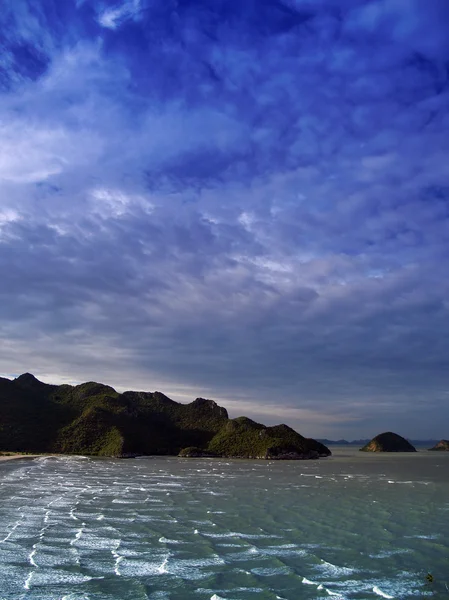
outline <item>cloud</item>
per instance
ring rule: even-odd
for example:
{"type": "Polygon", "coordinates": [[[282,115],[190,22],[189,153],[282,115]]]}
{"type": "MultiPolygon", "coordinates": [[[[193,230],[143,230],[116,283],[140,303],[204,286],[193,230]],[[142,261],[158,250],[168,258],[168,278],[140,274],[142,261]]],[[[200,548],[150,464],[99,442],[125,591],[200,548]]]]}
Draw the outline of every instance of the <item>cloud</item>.
{"type": "Polygon", "coordinates": [[[114,30],[122,24],[125,20],[138,17],[141,6],[140,5],[140,0],[130,0],[116,7],[107,9],[99,15],[98,20],[101,26],[114,30]]]}
{"type": "Polygon", "coordinates": [[[407,426],[406,435],[445,437],[441,424],[447,411],[448,298],[448,101],[446,4],[437,2],[423,15],[420,2],[301,1],[252,3],[163,2],[85,2],[56,3],[52,12],[47,4],[9,3],[3,18],[8,27],[0,100],[0,274],[0,332],[5,375],[28,370],[53,381],[100,379],[119,388],[159,389],[182,400],[203,394],[222,402],[235,414],[248,414],[272,423],[285,420],[307,435],[368,437],[383,429],[407,426]],[[17,44],[27,45],[39,64],[14,51],[17,44]]]}

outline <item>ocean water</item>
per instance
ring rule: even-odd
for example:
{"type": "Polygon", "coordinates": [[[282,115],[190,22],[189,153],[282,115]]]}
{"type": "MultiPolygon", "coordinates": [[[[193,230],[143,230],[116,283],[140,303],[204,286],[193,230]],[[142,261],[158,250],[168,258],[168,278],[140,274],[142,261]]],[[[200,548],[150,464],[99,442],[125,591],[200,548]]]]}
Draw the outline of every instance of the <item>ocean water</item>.
{"type": "Polygon", "coordinates": [[[310,599],[449,598],[449,454],[422,451],[415,454],[365,454],[353,449],[336,449],[332,458],[315,461],[259,461],[159,458],[121,460],[69,457],[29,459],[0,463],[0,599],[29,600],[183,600],[310,599]],[[431,584],[425,578],[429,571],[435,578],[431,584]]]}

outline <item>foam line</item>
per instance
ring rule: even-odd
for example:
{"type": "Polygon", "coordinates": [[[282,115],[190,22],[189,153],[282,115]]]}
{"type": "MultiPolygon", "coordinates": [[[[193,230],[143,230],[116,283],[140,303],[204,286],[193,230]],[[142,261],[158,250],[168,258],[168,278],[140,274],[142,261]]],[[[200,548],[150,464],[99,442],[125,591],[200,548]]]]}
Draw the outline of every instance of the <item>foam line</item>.
{"type": "Polygon", "coordinates": [[[76,502],[75,506],[71,508],[69,515],[70,513],[70,518],[74,519],[75,520],[80,520],[75,516],[74,511],[75,511],[77,506],[79,503],[80,502],[76,502]]]}
{"type": "Polygon", "coordinates": [[[121,574],[119,570],[119,566],[122,561],[125,558],[122,556],[117,555],[117,556],[114,567],[114,571],[117,576],[121,576],[121,574]]]}
{"type": "Polygon", "coordinates": [[[22,514],[20,519],[13,525],[10,531],[7,535],[6,537],[1,540],[0,539],[0,543],[6,542],[11,536],[17,527],[22,523],[22,518],[25,516],[22,514]]]}
{"type": "Polygon", "coordinates": [[[29,556],[29,561],[32,566],[37,567],[38,567],[34,559],[35,554],[36,556],[37,550],[37,544],[34,544],[32,547],[33,549],[29,556]]]}
{"type": "Polygon", "coordinates": [[[111,551],[111,553],[115,559],[114,569],[114,573],[118,576],[122,576],[119,570],[119,566],[124,557],[120,555],[117,551],[119,548],[122,540],[118,540],[116,546],[111,551]]]}
{"type": "Polygon", "coordinates": [[[28,576],[24,584],[24,589],[29,590],[30,588],[31,581],[33,576],[34,572],[31,572],[28,576]]]}
{"type": "Polygon", "coordinates": [[[158,573],[163,574],[168,573],[168,571],[166,568],[170,554],[167,554],[162,563],[158,568],[158,573]]]}
{"type": "Polygon", "coordinates": [[[394,597],[382,591],[379,587],[375,586],[373,588],[373,592],[378,595],[384,598],[389,599],[393,599],[394,597]]]}
{"type": "Polygon", "coordinates": [[[73,546],[81,537],[83,533],[85,524],[83,522],[82,526],[83,525],[77,532],[74,539],[70,541],[70,545],[72,545],[73,546]]]}

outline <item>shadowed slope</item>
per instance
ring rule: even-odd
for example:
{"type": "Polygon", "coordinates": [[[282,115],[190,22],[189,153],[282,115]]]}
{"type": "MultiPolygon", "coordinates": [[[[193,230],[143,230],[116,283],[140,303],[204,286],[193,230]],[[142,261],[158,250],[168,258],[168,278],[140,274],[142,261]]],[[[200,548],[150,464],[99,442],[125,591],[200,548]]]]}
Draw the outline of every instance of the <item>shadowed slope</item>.
{"type": "Polygon", "coordinates": [[[385,432],[374,437],[370,442],[360,449],[361,451],[372,452],[416,452],[416,449],[406,439],[395,433],[391,432],[385,432]]]}

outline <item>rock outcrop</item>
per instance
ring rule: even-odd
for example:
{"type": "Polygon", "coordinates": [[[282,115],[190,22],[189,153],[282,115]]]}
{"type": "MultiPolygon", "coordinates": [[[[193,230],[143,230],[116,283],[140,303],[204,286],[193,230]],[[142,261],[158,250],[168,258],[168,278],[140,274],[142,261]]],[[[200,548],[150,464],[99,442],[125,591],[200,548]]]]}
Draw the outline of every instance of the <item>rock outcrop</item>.
{"type": "Polygon", "coordinates": [[[404,437],[392,432],[385,432],[374,437],[370,442],[360,449],[361,451],[370,452],[417,452],[413,445],[408,442],[404,437]]]}
{"type": "Polygon", "coordinates": [[[449,440],[441,439],[436,445],[431,448],[428,449],[431,451],[449,451],[449,440]]]}

